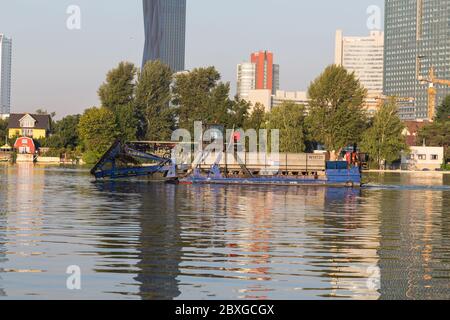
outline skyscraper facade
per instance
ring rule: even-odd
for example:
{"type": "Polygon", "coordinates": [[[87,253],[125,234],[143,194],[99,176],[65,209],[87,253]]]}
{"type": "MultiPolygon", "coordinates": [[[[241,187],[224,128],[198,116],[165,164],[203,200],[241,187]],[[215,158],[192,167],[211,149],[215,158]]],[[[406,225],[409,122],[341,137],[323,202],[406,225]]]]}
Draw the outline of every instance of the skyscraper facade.
{"type": "Polygon", "coordinates": [[[280,68],[278,64],[274,64],[274,57],[273,53],[266,51],[259,51],[261,52],[251,53],[250,62],[245,62],[238,65],[237,70],[237,93],[240,98],[245,100],[248,99],[250,91],[255,90],[270,90],[271,94],[275,94],[280,87],[280,68]]]}
{"type": "Polygon", "coordinates": [[[368,90],[368,95],[365,104],[369,112],[375,112],[377,108],[378,102],[383,93],[384,36],[382,31],[372,31],[369,36],[361,37],[353,37],[343,36],[342,30],[337,30],[336,35],[335,60],[335,64],[342,66],[350,72],[354,72],[356,76],[364,87],[368,90]]]}
{"type": "Polygon", "coordinates": [[[254,63],[256,66],[256,78],[255,89],[267,89],[271,90],[274,95],[280,86],[280,82],[279,78],[280,70],[279,65],[274,64],[274,56],[272,52],[264,51],[259,51],[261,52],[252,53],[251,58],[251,63],[254,63]]]}
{"type": "MultiPolygon", "coordinates": [[[[427,84],[421,84],[418,80],[419,76],[426,77],[433,66],[437,78],[450,80],[450,0],[385,0],[385,50],[384,91],[385,95],[405,98],[410,97],[415,99],[414,103],[400,107],[400,115],[403,120],[428,119],[428,105],[427,84]]],[[[450,94],[450,88],[443,86],[437,85],[437,104],[441,102],[446,95],[450,94]]]]}
{"type": "Polygon", "coordinates": [[[256,64],[248,62],[245,62],[238,65],[237,70],[237,93],[240,98],[246,100],[248,99],[250,91],[256,89],[256,64]]]}
{"type": "Polygon", "coordinates": [[[2,34],[0,34],[0,115],[5,115],[10,114],[11,102],[11,77],[12,55],[12,40],[6,37],[2,34]]]}
{"type": "Polygon", "coordinates": [[[177,72],[185,70],[186,8],[186,0],[143,0],[144,23],[145,29],[145,44],[143,60],[143,67],[147,61],[155,60],[159,60],[171,67],[172,71],[177,72]]]}

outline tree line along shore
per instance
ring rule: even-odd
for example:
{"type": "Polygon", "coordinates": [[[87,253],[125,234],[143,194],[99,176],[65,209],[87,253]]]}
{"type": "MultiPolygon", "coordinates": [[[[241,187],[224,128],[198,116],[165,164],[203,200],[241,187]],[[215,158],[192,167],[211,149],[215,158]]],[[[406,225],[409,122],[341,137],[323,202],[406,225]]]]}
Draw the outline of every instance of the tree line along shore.
{"type": "MultiPolygon", "coordinates": [[[[354,74],[339,66],[329,65],[308,87],[309,107],[286,101],[266,114],[264,106],[257,104],[253,106],[248,102],[237,97],[230,98],[230,84],[222,81],[220,73],[213,67],[197,68],[189,72],[173,74],[169,67],[159,61],[149,61],[141,71],[131,63],[123,62],[107,73],[105,82],[98,89],[100,106],[86,109],[82,115],[69,115],[58,121],[52,120],[51,131],[47,138],[36,141],[37,145],[48,150],[44,156],[60,156],[64,154],[67,158],[81,159],[88,164],[94,164],[115,140],[132,141],[140,140],[151,141],[170,141],[173,130],[181,127],[192,131],[195,122],[223,124],[227,129],[237,128],[248,129],[280,129],[280,152],[302,153],[314,151],[319,145],[335,156],[348,146],[357,144],[361,152],[367,153],[376,167],[385,162],[390,163],[399,159],[402,153],[409,150],[404,134],[405,126],[398,116],[398,108],[395,97],[383,102],[375,114],[369,118],[364,106],[367,91],[356,78],[354,74]]],[[[444,146],[446,162],[450,161],[450,95],[439,106],[435,120],[427,124],[418,133],[417,141],[426,141],[428,146],[444,146]]],[[[7,120],[0,120],[0,137],[7,137],[7,120]]],[[[444,170],[449,167],[443,163],[444,170]]]]}

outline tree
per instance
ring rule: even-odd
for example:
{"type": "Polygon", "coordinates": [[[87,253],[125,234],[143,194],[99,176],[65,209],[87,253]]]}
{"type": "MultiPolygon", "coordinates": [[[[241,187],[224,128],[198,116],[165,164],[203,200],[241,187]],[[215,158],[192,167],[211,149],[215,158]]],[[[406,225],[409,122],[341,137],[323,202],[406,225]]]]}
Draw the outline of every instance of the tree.
{"type": "Polygon", "coordinates": [[[241,128],[245,128],[246,125],[248,121],[249,116],[249,112],[251,104],[248,102],[242,99],[238,99],[237,95],[232,103],[231,111],[229,115],[229,122],[228,126],[234,127],[237,129],[241,128]]]}
{"type": "Polygon", "coordinates": [[[35,111],[35,114],[40,115],[51,115],[49,116],[53,119],[56,115],[56,113],[54,112],[49,113],[46,109],[40,108],[35,111]]]}
{"type": "Polygon", "coordinates": [[[69,115],[58,121],[54,124],[53,129],[53,134],[47,138],[46,146],[53,148],[75,149],[79,144],[79,137],[77,128],[81,117],[80,115],[69,115]]]}
{"type": "Polygon", "coordinates": [[[229,84],[225,84],[220,81],[221,76],[214,67],[193,69],[191,72],[177,75],[173,91],[174,95],[174,104],[177,105],[177,114],[179,121],[179,127],[187,129],[192,131],[194,122],[199,121],[206,123],[212,123],[223,124],[229,126],[233,121],[229,118],[233,108],[233,103],[229,98],[229,93],[230,89],[229,84]]]}
{"type": "Polygon", "coordinates": [[[305,151],[306,145],[306,136],[307,136],[305,120],[305,107],[302,105],[298,105],[292,102],[285,102],[282,104],[272,109],[272,110],[267,116],[267,129],[273,130],[276,129],[280,130],[280,152],[301,153],[305,151]]]}
{"type": "Polygon", "coordinates": [[[449,95],[447,96],[446,96],[442,103],[439,107],[437,111],[435,120],[438,121],[450,121],[450,95],[449,95]]]}
{"type": "Polygon", "coordinates": [[[85,111],[79,122],[78,127],[79,136],[85,151],[86,151],[86,158],[90,159],[89,163],[92,163],[99,159],[103,153],[107,151],[107,150],[119,135],[118,128],[116,122],[116,118],[113,112],[107,108],[103,107],[99,108],[93,107],[85,111]]]}
{"type": "Polygon", "coordinates": [[[419,130],[418,135],[418,141],[425,141],[427,146],[444,147],[445,149],[445,156],[447,160],[450,160],[450,121],[436,121],[425,126],[419,130]]]}
{"type": "Polygon", "coordinates": [[[316,79],[311,84],[308,91],[310,102],[310,115],[308,120],[313,138],[318,142],[323,144],[332,155],[332,160],[345,147],[351,144],[359,142],[366,125],[366,116],[362,106],[367,92],[355,77],[354,73],[348,73],[342,66],[331,65],[316,79]]]}
{"type": "Polygon", "coordinates": [[[135,100],[136,111],[140,114],[140,118],[145,120],[140,125],[138,136],[150,140],[170,140],[170,139],[175,122],[174,117],[174,110],[170,107],[171,97],[171,86],[173,75],[171,68],[159,61],[148,61],[144,67],[139,77],[136,89],[135,100]]]}
{"type": "Polygon", "coordinates": [[[126,62],[122,62],[115,68],[108,72],[105,82],[99,88],[98,93],[102,106],[112,111],[115,115],[119,133],[119,138],[126,141],[135,140],[137,135],[138,127],[138,115],[134,107],[134,93],[136,84],[135,80],[137,72],[137,68],[132,63],[126,62]]]}
{"type": "Polygon", "coordinates": [[[398,109],[395,100],[391,99],[388,103],[383,104],[374,116],[372,125],[366,131],[363,136],[361,147],[362,151],[366,152],[374,159],[381,170],[382,163],[383,161],[392,162],[399,159],[401,152],[409,149],[406,143],[406,139],[403,133],[405,127],[398,115],[398,109]]]}
{"type": "Polygon", "coordinates": [[[252,111],[245,121],[244,125],[245,129],[253,129],[257,131],[257,132],[262,128],[263,128],[265,123],[266,117],[265,107],[261,104],[260,103],[256,103],[252,111]]]}
{"type": "Polygon", "coordinates": [[[0,146],[3,145],[3,144],[5,140],[6,135],[7,137],[7,133],[8,121],[6,120],[0,119],[0,146]]]}
{"type": "Polygon", "coordinates": [[[115,112],[117,107],[128,105],[133,101],[133,96],[135,88],[135,79],[137,70],[133,63],[125,62],[120,62],[118,67],[109,71],[106,77],[106,81],[99,87],[98,93],[102,106],[108,108],[115,112]]]}

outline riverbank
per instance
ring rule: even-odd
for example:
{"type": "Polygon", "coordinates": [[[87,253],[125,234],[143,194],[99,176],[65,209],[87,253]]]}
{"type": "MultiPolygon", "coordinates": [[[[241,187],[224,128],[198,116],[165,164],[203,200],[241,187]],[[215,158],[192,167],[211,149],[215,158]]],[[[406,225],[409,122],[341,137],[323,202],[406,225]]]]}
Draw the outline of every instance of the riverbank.
{"type": "Polygon", "coordinates": [[[450,175],[450,171],[422,171],[404,170],[363,170],[363,173],[390,173],[409,174],[433,174],[450,175]]]}

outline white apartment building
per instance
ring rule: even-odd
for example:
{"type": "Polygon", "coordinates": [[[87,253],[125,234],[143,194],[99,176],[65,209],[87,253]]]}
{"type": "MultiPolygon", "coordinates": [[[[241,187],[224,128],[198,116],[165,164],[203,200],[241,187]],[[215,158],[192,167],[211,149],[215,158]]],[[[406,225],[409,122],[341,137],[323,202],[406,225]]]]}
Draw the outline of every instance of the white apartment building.
{"type": "Polygon", "coordinates": [[[237,68],[237,94],[241,99],[248,100],[250,91],[255,89],[256,85],[256,64],[248,62],[244,62],[246,63],[239,64],[237,68]]]}
{"type": "Polygon", "coordinates": [[[0,115],[6,115],[10,114],[11,102],[11,76],[12,54],[12,40],[6,37],[2,34],[0,34],[0,115]]]}
{"type": "Polygon", "coordinates": [[[414,147],[410,147],[410,154],[402,154],[402,170],[429,170],[433,171],[440,168],[444,161],[444,149],[445,148],[441,147],[412,146],[414,147]]]}
{"type": "Polygon", "coordinates": [[[384,33],[380,31],[371,31],[369,36],[365,37],[350,37],[344,36],[342,30],[336,30],[335,58],[335,64],[342,66],[350,72],[354,72],[356,76],[364,87],[368,90],[368,96],[366,102],[366,107],[371,114],[376,111],[378,104],[377,97],[381,97],[383,93],[383,79],[384,57],[384,33]]]}
{"type": "Polygon", "coordinates": [[[253,108],[257,104],[264,106],[266,112],[270,112],[273,108],[280,105],[285,102],[293,102],[299,105],[304,105],[308,110],[309,102],[307,97],[307,93],[302,91],[287,91],[277,90],[276,94],[272,94],[271,90],[267,89],[262,89],[260,90],[252,90],[249,92],[248,101],[251,103],[253,108]]]}

